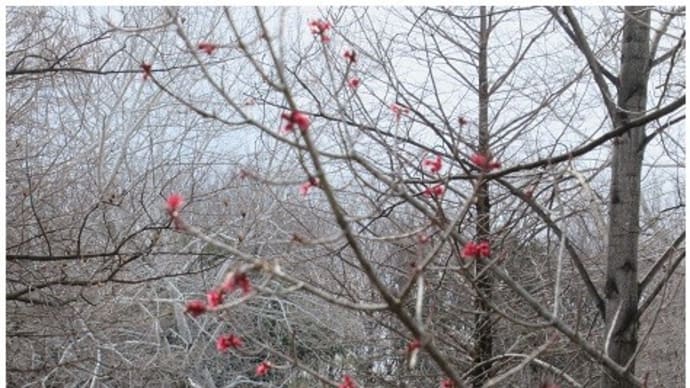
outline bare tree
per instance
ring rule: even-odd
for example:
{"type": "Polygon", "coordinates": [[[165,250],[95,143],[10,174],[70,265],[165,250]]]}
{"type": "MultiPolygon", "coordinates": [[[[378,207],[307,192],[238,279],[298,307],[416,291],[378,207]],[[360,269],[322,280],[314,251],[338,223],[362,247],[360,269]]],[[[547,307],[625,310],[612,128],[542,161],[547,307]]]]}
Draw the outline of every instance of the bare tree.
{"type": "Polygon", "coordinates": [[[677,318],[668,317],[683,281],[684,233],[676,233],[684,222],[682,129],[684,97],[684,9],[667,7],[589,8],[492,7],[356,8],[120,8],[100,9],[8,8],[7,68],[8,132],[7,261],[8,351],[17,355],[8,363],[10,385],[323,386],[581,386],[677,385],[680,381],[649,360],[650,346],[682,333],[677,318]]]}

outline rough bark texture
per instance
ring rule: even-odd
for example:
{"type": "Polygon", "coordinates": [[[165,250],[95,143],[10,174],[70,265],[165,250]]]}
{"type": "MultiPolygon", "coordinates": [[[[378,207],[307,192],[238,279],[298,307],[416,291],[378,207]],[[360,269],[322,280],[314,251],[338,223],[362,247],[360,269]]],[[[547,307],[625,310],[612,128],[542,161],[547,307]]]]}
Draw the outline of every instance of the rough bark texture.
{"type": "MultiPolygon", "coordinates": [[[[490,315],[491,309],[486,300],[491,299],[492,287],[492,281],[489,271],[485,271],[477,280],[477,288],[479,295],[475,303],[476,310],[475,321],[475,336],[473,382],[473,387],[481,387],[489,379],[490,375],[493,339],[493,325],[490,315]]],[[[490,155],[489,144],[488,113],[489,95],[487,61],[487,46],[489,35],[487,23],[486,7],[480,7],[480,32],[478,76],[479,82],[479,151],[485,155],[490,155]]],[[[478,188],[476,210],[477,208],[477,241],[490,240],[490,201],[487,181],[483,181],[478,188]]],[[[482,271],[483,261],[477,260],[477,272],[482,271]]]]}
{"type": "MultiPolygon", "coordinates": [[[[606,307],[606,341],[605,348],[610,358],[621,365],[627,365],[634,353],[638,342],[637,336],[638,324],[636,318],[638,307],[638,244],[639,232],[640,182],[643,153],[644,127],[637,127],[614,141],[609,217],[609,237],[605,291],[606,307]]],[[[618,91],[618,111],[614,123],[617,127],[628,120],[639,116],[645,111],[649,62],[649,32],[650,14],[646,7],[626,7],[622,44],[620,79],[620,87],[618,91]]],[[[602,380],[602,386],[607,388],[618,387],[624,388],[627,384],[607,375],[602,380]]],[[[634,373],[634,361],[630,366],[630,371],[634,373]]]]}

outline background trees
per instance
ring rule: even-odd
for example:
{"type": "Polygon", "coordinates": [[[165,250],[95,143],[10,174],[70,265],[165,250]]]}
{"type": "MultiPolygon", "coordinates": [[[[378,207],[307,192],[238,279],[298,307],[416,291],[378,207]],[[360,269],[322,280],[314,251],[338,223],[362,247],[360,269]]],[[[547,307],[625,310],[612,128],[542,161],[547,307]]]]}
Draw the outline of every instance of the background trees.
{"type": "Polygon", "coordinates": [[[547,382],[578,386],[677,385],[682,377],[667,370],[681,370],[668,339],[682,337],[682,294],[684,246],[684,149],[682,143],[684,92],[684,8],[641,8],[344,8],[318,10],[225,8],[9,9],[7,52],[7,251],[8,351],[18,356],[8,361],[9,384],[234,386],[343,384],[348,374],[361,386],[437,386],[448,379],[458,386],[535,386],[547,382]],[[219,311],[192,317],[184,313],[185,301],[201,298],[237,274],[249,275],[253,291],[229,293],[219,311]],[[214,341],[225,332],[240,335],[245,345],[218,355],[214,341]],[[173,221],[163,206],[170,192],[181,192],[186,202],[173,221]],[[469,255],[467,247],[487,240],[490,255],[469,255]],[[266,376],[254,377],[256,365],[267,359],[274,366],[266,376]],[[661,347],[672,362],[642,361],[661,347]]]}

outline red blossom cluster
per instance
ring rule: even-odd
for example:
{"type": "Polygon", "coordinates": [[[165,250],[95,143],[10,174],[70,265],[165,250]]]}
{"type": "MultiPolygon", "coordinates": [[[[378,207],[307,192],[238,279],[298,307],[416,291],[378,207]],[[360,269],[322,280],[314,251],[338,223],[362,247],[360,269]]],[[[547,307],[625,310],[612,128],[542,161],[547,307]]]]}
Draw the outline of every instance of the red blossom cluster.
{"type": "Polygon", "coordinates": [[[300,195],[304,197],[309,194],[309,193],[313,187],[319,187],[320,183],[320,180],[316,177],[311,177],[300,186],[299,191],[300,195]]]}
{"type": "Polygon", "coordinates": [[[470,161],[476,166],[480,169],[484,171],[489,171],[501,168],[501,163],[493,159],[493,158],[480,153],[476,153],[471,156],[470,161]]]}
{"type": "Polygon", "coordinates": [[[255,373],[257,377],[264,376],[269,373],[270,369],[271,369],[272,365],[269,361],[263,361],[257,365],[256,368],[255,373]]]}
{"type": "Polygon", "coordinates": [[[292,132],[296,125],[302,132],[307,131],[311,123],[308,115],[298,111],[293,111],[291,112],[285,112],[281,114],[281,119],[288,121],[282,129],[287,132],[292,132]]]}
{"type": "Polygon", "coordinates": [[[477,243],[470,241],[463,247],[461,255],[466,258],[485,257],[489,257],[491,253],[490,245],[488,241],[482,241],[479,243],[477,243]]]}
{"type": "Polygon", "coordinates": [[[433,159],[426,159],[422,162],[422,166],[427,169],[432,173],[437,173],[441,170],[442,166],[442,160],[440,155],[435,155],[437,156],[433,159]]]}
{"type": "Polygon", "coordinates": [[[357,55],[355,51],[351,49],[348,49],[343,52],[343,56],[347,61],[348,63],[353,64],[357,62],[357,55]]]}
{"type": "Polygon", "coordinates": [[[243,342],[240,338],[233,334],[225,334],[218,337],[216,341],[216,349],[221,352],[223,352],[230,348],[236,349],[243,346],[243,342]]]}
{"type": "Polygon", "coordinates": [[[337,387],[340,388],[356,388],[356,385],[354,381],[350,376],[346,374],[346,375],[343,376],[343,382],[337,387]]]}
{"type": "Polygon", "coordinates": [[[458,119],[458,123],[460,127],[463,127],[469,123],[468,119],[463,116],[459,116],[458,119]]]}
{"type": "Polygon", "coordinates": [[[330,42],[330,38],[328,35],[328,31],[331,27],[331,23],[318,19],[320,20],[315,20],[309,21],[308,25],[309,25],[311,32],[315,35],[320,35],[322,43],[326,43],[330,42]]]}
{"type": "Polygon", "coordinates": [[[204,52],[209,55],[212,55],[214,51],[219,47],[214,44],[209,42],[200,42],[198,45],[198,49],[204,52]]]}
{"type": "Polygon", "coordinates": [[[429,187],[428,187],[423,191],[423,195],[427,197],[436,198],[437,198],[443,195],[445,191],[445,186],[441,184],[436,184],[436,185],[429,187]]]}

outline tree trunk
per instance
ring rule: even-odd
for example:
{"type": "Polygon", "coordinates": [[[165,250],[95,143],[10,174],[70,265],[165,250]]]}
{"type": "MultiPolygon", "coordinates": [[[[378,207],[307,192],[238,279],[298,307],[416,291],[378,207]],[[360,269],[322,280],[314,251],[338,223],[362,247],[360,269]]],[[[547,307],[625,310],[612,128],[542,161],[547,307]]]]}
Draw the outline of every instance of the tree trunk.
{"type": "MultiPolygon", "coordinates": [[[[630,361],[638,344],[637,337],[638,323],[636,318],[638,309],[638,286],[637,271],[639,227],[640,181],[643,156],[644,126],[633,129],[614,141],[609,214],[609,235],[605,292],[606,306],[606,326],[605,351],[612,360],[624,366],[630,363],[630,372],[634,373],[634,360],[630,361]]],[[[646,108],[648,72],[650,60],[649,56],[650,14],[647,7],[626,7],[622,39],[621,68],[619,77],[618,106],[614,125],[619,126],[628,120],[642,115],[646,108]]],[[[607,374],[602,381],[602,387],[608,388],[617,387],[623,388],[628,385],[607,374]]]]}
{"type": "MultiPolygon", "coordinates": [[[[479,294],[475,302],[476,313],[475,318],[475,341],[474,352],[473,387],[482,387],[490,376],[493,337],[492,322],[490,314],[491,310],[487,300],[491,299],[492,289],[492,281],[489,271],[485,271],[477,280],[477,289],[479,294]]],[[[488,119],[489,92],[488,83],[487,56],[487,47],[489,35],[486,7],[480,7],[479,65],[478,69],[479,91],[479,118],[478,122],[479,134],[479,151],[490,158],[488,119]]],[[[488,188],[488,182],[484,181],[482,175],[482,181],[478,189],[476,206],[477,212],[477,241],[490,240],[490,200],[488,188]]],[[[477,273],[482,270],[484,264],[482,260],[476,260],[477,273]]]]}

